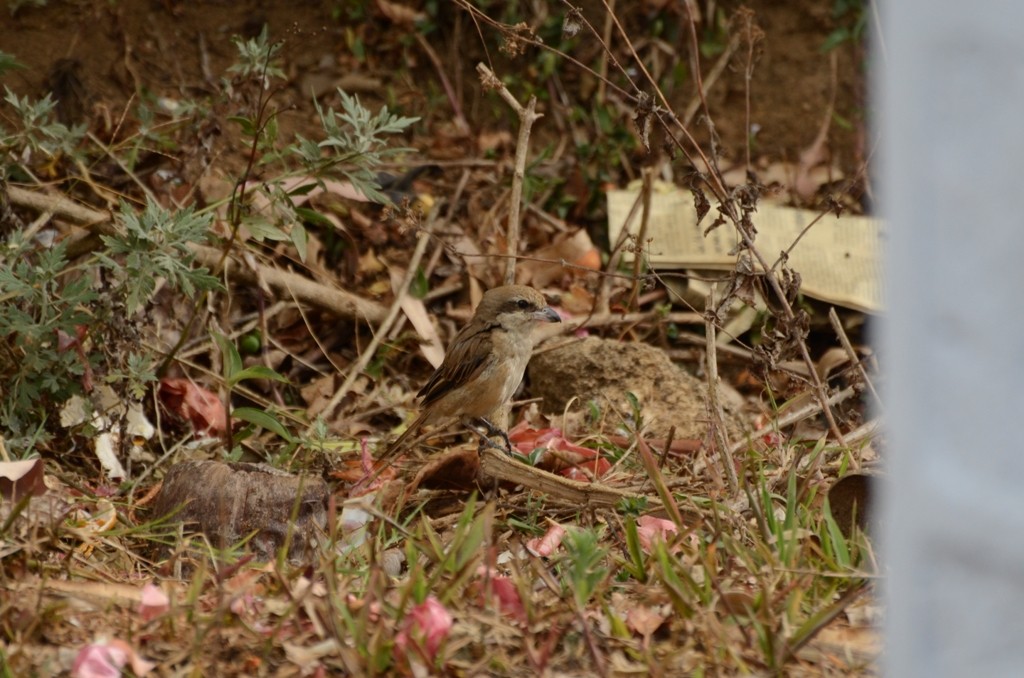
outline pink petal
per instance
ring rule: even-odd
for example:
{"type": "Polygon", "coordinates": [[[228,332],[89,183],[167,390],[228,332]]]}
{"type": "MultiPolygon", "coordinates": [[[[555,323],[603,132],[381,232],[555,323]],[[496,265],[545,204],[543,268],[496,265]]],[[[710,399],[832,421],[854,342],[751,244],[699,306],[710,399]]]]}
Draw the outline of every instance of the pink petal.
{"type": "Polygon", "coordinates": [[[637,520],[638,528],[638,535],[641,545],[645,551],[649,552],[656,541],[667,542],[678,530],[677,526],[671,521],[651,516],[642,516],[637,520]]]}
{"type": "Polygon", "coordinates": [[[151,583],[147,583],[142,589],[139,609],[139,613],[143,620],[147,622],[167,612],[170,606],[168,596],[158,587],[151,583]]]}
{"type": "Polygon", "coordinates": [[[526,547],[532,554],[542,557],[548,557],[558,548],[566,532],[565,528],[556,523],[552,522],[547,531],[542,537],[532,539],[527,542],[526,547]]]}
{"type": "Polygon", "coordinates": [[[489,570],[482,565],[477,569],[477,575],[482,578],[486,577],[493,597],[498,603],[500,611],[505,614],[525,623],[527,618],[524,605],[518,591],[511,578],[499,574],[494,570],[489,570]]]}
{"type": "Polygon", "coordinates": [[[434,659],[438,650],[453,626],[453,618],[440,601],[435,596],[429,596],[424,602],[414,607],[406,618],[402,629],[396,637],[396,646],[404,653],[408,648],[413,647],[422,651],[430,661],[434,659]]]}
{"type": "Polygon", "coordinates": [[[153,670],[157,664],[141,658],[127,642],[117,639],[102,643],[93,643],[80,650],[74,662],[71,674],[73,678],[120,678],[122,670],[126,663],[130,663],[133,673],[137,676],[144,676],[153,670]]]}
{"type": "Polygon", "coordinates": [[[90,644],[80,650],[75,659],[72,669],[72,678],[120,678],[122,670],[128,659],[127,653],[119,648],[111,647],[105,644],[90,644]]]}

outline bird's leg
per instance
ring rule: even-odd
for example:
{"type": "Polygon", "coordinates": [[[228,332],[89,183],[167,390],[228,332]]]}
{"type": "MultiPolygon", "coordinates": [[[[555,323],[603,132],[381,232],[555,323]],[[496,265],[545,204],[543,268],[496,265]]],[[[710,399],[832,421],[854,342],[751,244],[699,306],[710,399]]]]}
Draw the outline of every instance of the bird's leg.
{"type": "Polygon", "coordinates": [[[482,454],[483,450],[489,447],[498,450],[504,451],[504,450],[491,441],[488,436],[487,431],[481,426],[476,423],[476,420],[467,420],[462,423],[479,437],[478,454],[482,454]]]}
{"type": "Polygon", "coordinates": [[[503,451],[512,456],[512,448],[510,440],[506,432],[496,427],[487,418],[479,417],[474,419],[472,423],[476,425],[471,427],[481,438],[479,450],[481,452],[487,447],[503,451]],[[501,437],[505,444],[504,449],[493,443],[490,439],[492,437],[501,437]]]}
{"type": "Polygon", "coordinates": [[[470,427],[479,437],[478,453],[482,453],[484,449],[490,448],[499,451],[503,453],[510,454],[509,450],[493,442],[486,431],[471,425],[470,427]]]}
{"type": "Polygon", "coordinates": [[[481,417],[478,420],[488,432],[489,436],[496,436],[501,438],[505,444],[505,450],[510,456],[512,453],[512,446],[507,432],[495,426],[488,419],[481,417]]]}

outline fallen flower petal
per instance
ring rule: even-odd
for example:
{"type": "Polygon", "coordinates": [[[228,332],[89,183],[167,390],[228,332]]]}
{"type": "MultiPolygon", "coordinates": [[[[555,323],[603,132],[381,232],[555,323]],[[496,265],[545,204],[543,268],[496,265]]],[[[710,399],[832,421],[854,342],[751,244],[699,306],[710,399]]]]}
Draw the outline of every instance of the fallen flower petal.
{"type": "Polygon", "coordinates": [[[123,650],[103,644],[91,644],[81,649],[75,659],[72,669],[72,677],[77,678],[119,678],[123,668],[127,662],[127,655],[123,650]]]}
{"type": "Polygon", "coordinates": [[[396,647],[404,654],[411,648],[424,655],[429,661],[433,662],[438,650],[453,626],[453,618],[441,602],[435,597],[431,595],[422,603],[413,607],[405,619],[402,630],[397,634],[395,642],[396,647]]]}
{"type": "Polygon", "coordinates": [[[147,583],[142,589],[139,609],[139,613],[142,619],[147,622],[167,612],[170,607],[170,602],[168,596],[158,587],[151,583],[147,583]]]}
{"type": "Polygon", "coordinates": [[[81,649],[76,657],[71,672],[72,678],[120,678],[123,669],[126,664],[130,664],[133,672],[136,676],[144,676],[155,668],[155,664],[141,658],[130,645],[123,641],[115,639],[110,641],[93,643],[81,649]]]}
{"type": "MultiPolygon", "coordinates": [[[[496,570],[480,565],[477,571],[477,576],[486,581],[481,581],[481,597],[484,593],[483,586],[489,586],[493,599],[497,601],[499,609],[503,614],[514,618],[524,623],[527,622],[525,608],[517,588],[511,578],[498,574],[496,570]]],[[[488,601],[484,601],[485,606],[488,601]]]]}
{"type": "Polygon", "coordinates": [[[367,437],[361,437],[360,442],[360,456],[357,472],[354,467],[336,476],[344,480],[351,478],[353,485],[349,493],[350,498],[355,498],[371,494],[395,477],[396,473],[391,464],[384,460],[374,460],[369,448],[367,437]]]}
{"type": "Polygon", "coordinates": [[[515,451],[527,458],[539,448],[544,450],[537,461],[537,467],[580,481],[590,482],[611,470],[611,464],[596,450],[575,444],[566,439],[559,428],[532,429],[524,420],[509,430],[509,437],[515,451]]]}
{"type": "Polygon", "coordinates": [[[531,539],[526,543],[526,547],[532,554],[542,557],[548,557],[553,554],[560,544],[566,532],[565,528],[558,524],[552,521],[547,531],[542,537],[531,539]]]}
{"type": "Polygon", "coordinates": [[[657,541],[667,542],[678,530],[676,524],[669,520],[658,518],[651,516],[641,516],[637,522],[637,532],[642,547],[646,552],[650,552],[657,541]]]}

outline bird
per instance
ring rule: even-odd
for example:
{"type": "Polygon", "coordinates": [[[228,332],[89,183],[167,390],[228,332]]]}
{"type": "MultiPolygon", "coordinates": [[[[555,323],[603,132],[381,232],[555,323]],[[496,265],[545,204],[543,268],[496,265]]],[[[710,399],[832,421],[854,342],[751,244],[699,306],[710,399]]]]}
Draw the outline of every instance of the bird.
{"type": "MultiPolygon", "coordinates": [[[[511,444],[507,434],[489,420],[501,406],[510,401],[521,382],[534,347],[533,330],[539,323],[561,322],[558,313],[547,304],[542,294],[534,288],[521,285],[504,285],[485,292],[471,320],[457,334],[450,345],[441,364],[417,394],[421,401],[421,413],[387,450],[386,457],[399,451],[413,433],[426,424],[456,418],[481,428],[489,435],[503,437],[507,452],[511,454],[511,444]]],[[[493,445],[478,427],[473,429],[481,438],[481,450],[487,445],[493,445]]]]}

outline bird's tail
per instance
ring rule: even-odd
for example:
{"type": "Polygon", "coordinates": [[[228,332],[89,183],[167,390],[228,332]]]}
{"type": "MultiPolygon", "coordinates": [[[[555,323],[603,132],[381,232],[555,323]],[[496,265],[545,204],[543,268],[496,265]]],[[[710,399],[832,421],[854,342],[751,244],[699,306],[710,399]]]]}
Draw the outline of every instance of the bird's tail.
{"type": "Polygon", "coordinates": [[[391,443],[379,457],[378,460],[387,460],[392,458],[402,451],[416,432],[427,422],[429,411],[425,411],[420,414],[395,441],[391,443]]]}

